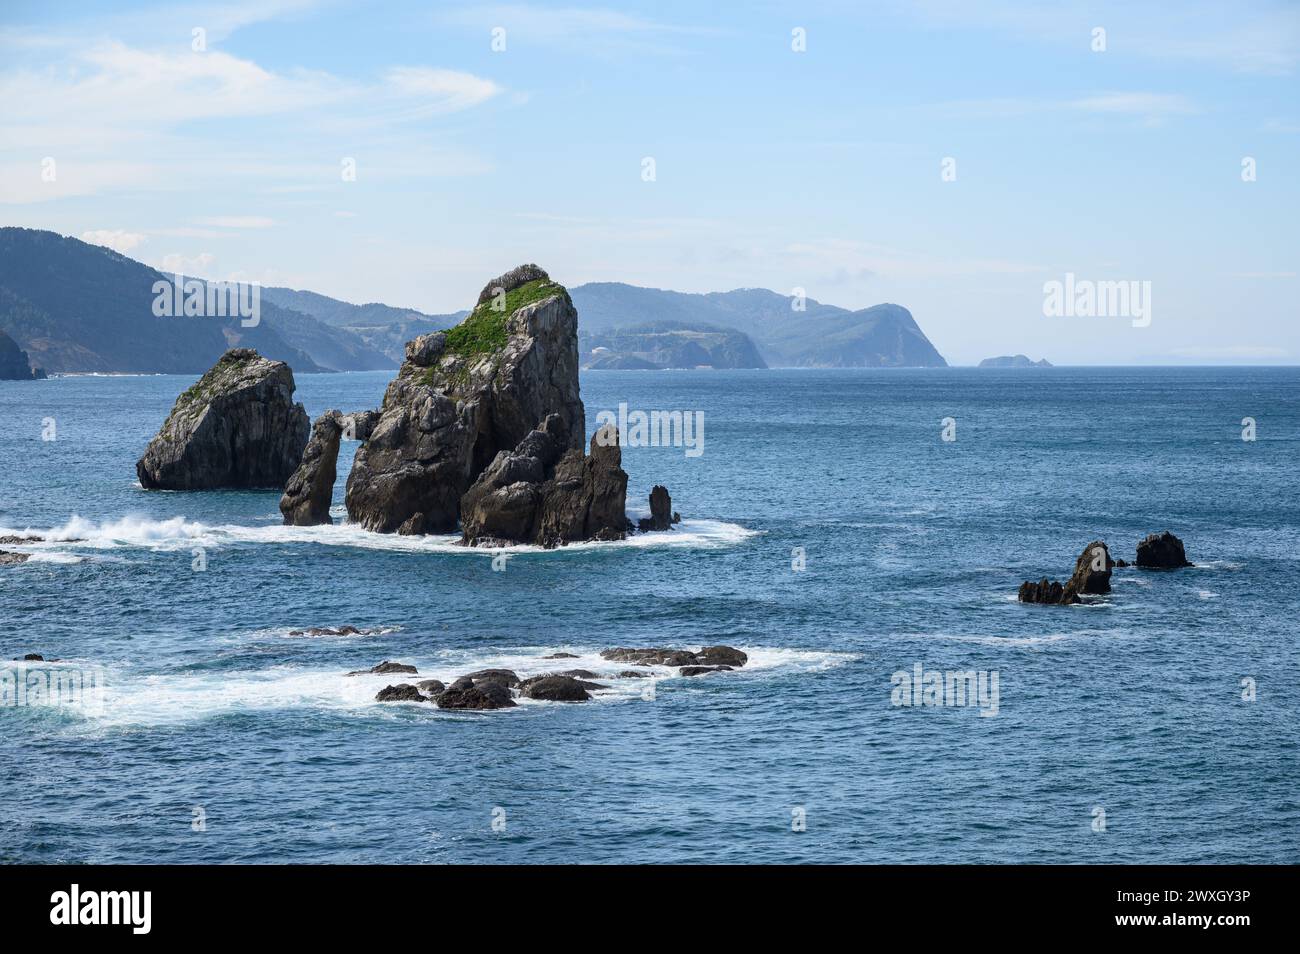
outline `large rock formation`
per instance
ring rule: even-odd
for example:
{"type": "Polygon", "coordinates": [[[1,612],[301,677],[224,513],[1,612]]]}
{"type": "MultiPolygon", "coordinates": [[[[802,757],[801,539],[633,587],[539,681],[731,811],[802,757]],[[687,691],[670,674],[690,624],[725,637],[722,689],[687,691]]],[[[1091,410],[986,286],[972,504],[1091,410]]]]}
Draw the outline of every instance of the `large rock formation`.
{"type": "Polygon", "coordinates": [[[1115,562],[1110,556],[1107,546],[1103,541],[1097,540],[1087,545],[1077,559],[1073,574],[1065,584],[1045,578],[1038,582],[1028,581],[1022,583],[1018,595],[1020,602],[1067,605],[1081,602],[1080,594],[1102,594],[1110,591],[1110,578],[1115,562]]]}
{"type": "Polygon", "coordinates": [[[405,361],[386,393],[380,416],[368,441],[358,450],[347,486],[346,500],[350,519],[379,532],[428,533],[453,531],[465,511],[474,528],[466,533],[467,540],[532,541],[540,531],[539,502],[551,480],[550,468],[565,466],[565,479],[573,479],[573,451],[580,462],[586,419],[578,388],[577,314],[566,290],[535,265],[524,265],[487,284],[472,312],[455,328],[419,337],[408,343],[405,361]],[[482,479],[464,505],[461,499],[482,479]]]}
{"type": "Polygon", "coordinates": [[[1159,534],[1152,533],[1137,544],[1136,565],[1141,568],[1154,569],[1173,569],[1194,566],[1187,560],[1183,542],[1169,531],[1165,531],[1159,534]]]}
{"type": "Polygon", "coordinates": [[[27,352],[21,349],[15,340],[0,330],[0,380],[28,380],[43,379],[47,376],[44,371],[31,366],[27,352]]]}
{"type": "Polygon", "coordinates": [[[267,360],[251,349],[231,349],[194,385],[178,398],[169,416],[136,465],[140,484],[147,489],[197,490],[219,488],[283,488],[300,463],[311,425],[303,405],[292,402],[295,385],[291,369],[283,362],[267,360]]]}

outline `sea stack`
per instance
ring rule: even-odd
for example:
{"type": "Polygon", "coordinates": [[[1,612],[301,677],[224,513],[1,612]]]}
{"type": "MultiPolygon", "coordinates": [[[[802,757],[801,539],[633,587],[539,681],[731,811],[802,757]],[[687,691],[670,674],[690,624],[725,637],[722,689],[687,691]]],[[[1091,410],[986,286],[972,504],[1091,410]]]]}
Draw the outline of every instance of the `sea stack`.
{"type": "Polygon", "coordinates": [[[513,491],[515,502],[498,502],[517,517],[494,506],[492,515],[477,505],[492,491],[518,483],[537,485],[564,453],[584,447],[585,415],[578,384],[577,313],[565,288],[551,280],[542,268],[525,264],[486,284],[472,312],[456,327],[409,341],[404,363],[387,390],[380,415],[369,438],[358,450],[347,485],[346,500],[350,519],[373,531],[422,534],[455,531],[462,514],[462,499],[485,471],[492,473],[466,504],[485,534],[504,539],[525,538],[534,529],[527,515],[535,511],[537,487],[513,491]]]}
{"type": "Polygon", "coordinates": [[[295,383],[291,369],[283,362],[268,360],[252,349],[229,349],[203,377],[176,400],[173,410],[136,465],[141,486],[147,489],[196,490],[223,488],[283,488],[300,463],[311,425],[303,404],[293,402],[295,383]]]}

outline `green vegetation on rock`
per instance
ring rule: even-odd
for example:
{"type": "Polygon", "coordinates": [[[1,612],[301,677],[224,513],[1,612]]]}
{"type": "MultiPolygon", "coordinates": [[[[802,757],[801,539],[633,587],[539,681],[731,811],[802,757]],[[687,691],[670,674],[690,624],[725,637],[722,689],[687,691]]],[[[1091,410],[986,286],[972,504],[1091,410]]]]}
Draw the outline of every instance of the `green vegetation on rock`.
{"type": "Polygon", "coordinates": [[[468,357],[475,355],[492,353],[504,348],[508,338],[506,327],[507,319],[521,308],[556,295],[561,295],[568,301],[568,292],[561,284],[541,279],[519,286],[504,295],[504,308],[494,308],[499,298],[493,297],[479,304],[460,324],[446,330],[447,337],[445,354],[468,357]]]}

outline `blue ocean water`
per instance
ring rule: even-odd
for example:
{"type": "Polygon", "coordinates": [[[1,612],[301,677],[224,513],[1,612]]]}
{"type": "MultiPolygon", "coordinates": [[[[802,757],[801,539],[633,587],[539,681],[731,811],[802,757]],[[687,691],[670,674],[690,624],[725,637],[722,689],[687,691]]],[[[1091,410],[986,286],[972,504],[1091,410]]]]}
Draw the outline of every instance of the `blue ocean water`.
{"type": "MultiPolygon", "coordinates": [[[[626,448],[631,510],[662,482],[687,522],[671,533],[624,543],[515,553],[497,573],[488,554],[352,528],[281,528],[275,492],[147,493],[135,485],[134,463],[188,377],[78,377],[0,385],[0,527],[55,536],[24,565],[0,568],[0,659],[35,651],[104,677],[98,707],[0,707],[0,862],[1295,862],[1300,859],[1297,609],[1300,369],[1062,369],[1032,370],[591,372],[582,377],[589,429],[602,408],[703,410],[705,453],[692,459],[680,448],[626,448]],[[343,675],[390,658],[440,679],[499,663],[528,674],[573,666],[619,670],[594,655],[607,646],[736,644],[752,656],[744,670],[692,679],[626,680],[588,705],[530,704],[502,712],[453,714],[417,704],[376,704],[374,691],[401,678],[343,675]],[[1022,579],[1066,578],[1081,547],[1098,536],[1129,561],[1140,536],[1167,528],[1182,537],[1197,568],[1171,573],[1116,570],[1113,593],[1077,607],[1023,607],[1013,597],[1022,579]],[[891,674],[922,669],[997,672],[999,709],[891,705],[891,674]],[[348,624],[377,630],[357,637],[291,637],[293,629],[348,624]],[[1257,441],[1242,441],[1242,418],[1256,420],[1257,441]],[[942,441],[943,418],[955,419],[956,441],[942,441]],[[558,650],[581,656],[557,664],[540,658],[558,650]]],[[[377,406],[389,374],[300,375],[298,394],[310,413],[377,406]]],[[[344,445],[336,505],[355,446],[344,445]]]]}

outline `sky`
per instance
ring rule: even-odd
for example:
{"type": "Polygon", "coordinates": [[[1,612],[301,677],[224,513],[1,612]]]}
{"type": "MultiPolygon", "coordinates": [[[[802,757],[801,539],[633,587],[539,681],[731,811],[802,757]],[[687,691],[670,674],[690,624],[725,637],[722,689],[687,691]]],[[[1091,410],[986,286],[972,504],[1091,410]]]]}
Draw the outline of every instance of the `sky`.
{"type": "Polygon", "coordinates": [[[59,3],[0,0],[0,225],[42,228],[98,243],[172,273],[304,288],[355,302],[379,301],[441,314],[470,306],[484,283],[516,264],[534,260],[567,286],[606,280],[699,293],[758,286],[855,309],[886,301],[905,305],[950,364],[1019,352],[1061,364],[1298,364],[1297,277],[1300,253],[1300,2],[1094,2],[1009,0],[756,3],[483,4],[267,0],[219,3],[59,3]],[[1134,281],[1149,294],[1147,315],[1045,315],[1046,284],[1134,281]]]}

